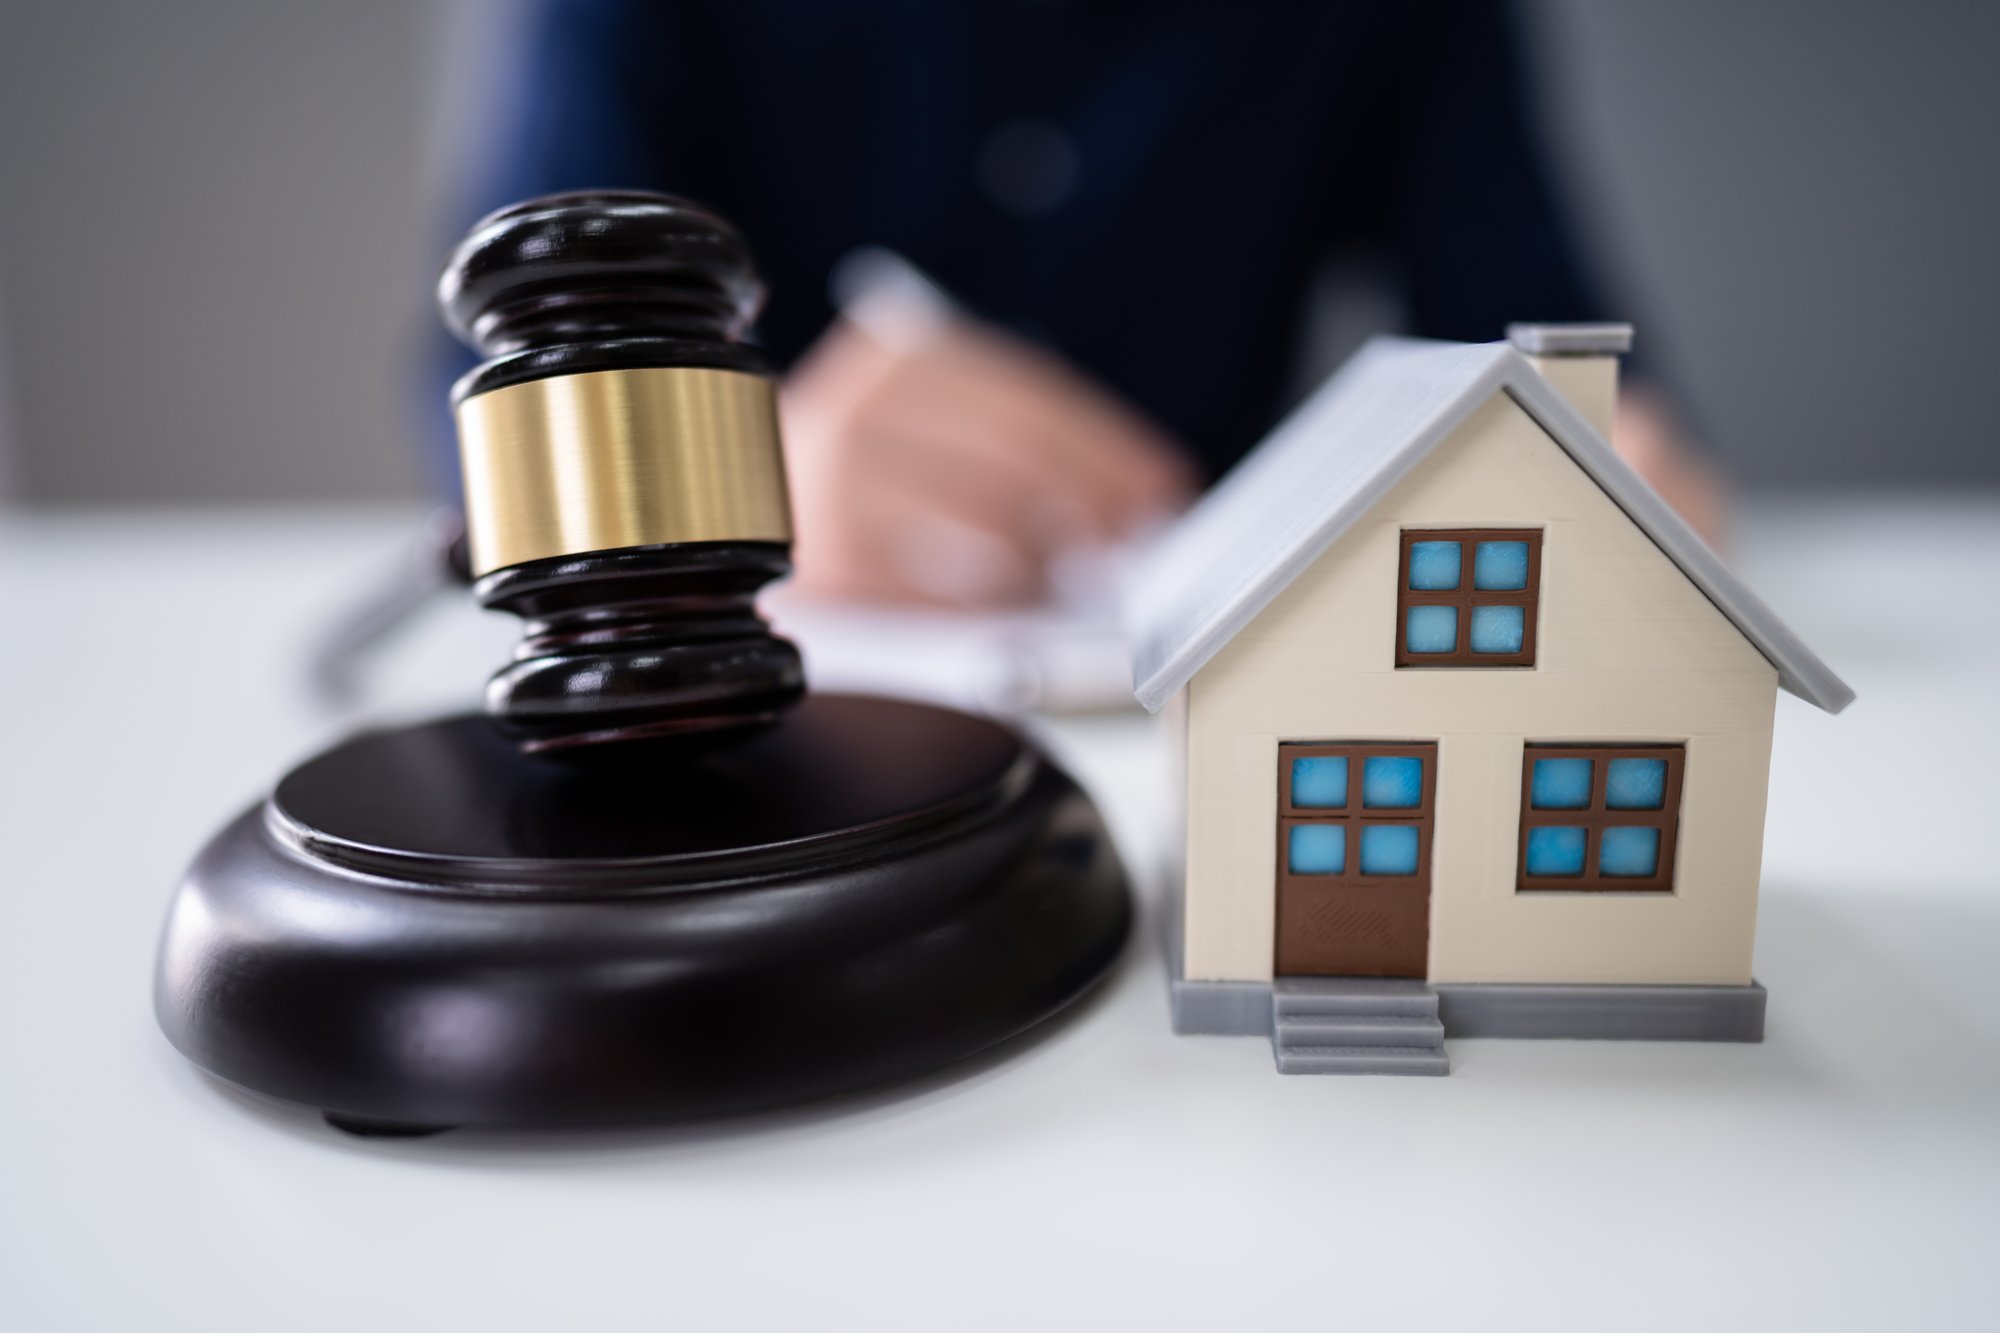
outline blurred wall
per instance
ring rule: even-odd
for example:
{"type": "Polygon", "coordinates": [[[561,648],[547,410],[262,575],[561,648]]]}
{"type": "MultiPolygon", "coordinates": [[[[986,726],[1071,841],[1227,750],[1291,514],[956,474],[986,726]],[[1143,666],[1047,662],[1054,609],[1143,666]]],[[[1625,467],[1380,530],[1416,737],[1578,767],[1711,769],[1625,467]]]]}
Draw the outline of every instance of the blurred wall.
{"type": "Polygon", "coordinates": [[[1630,293],[1638,335],[1689,397],[1703,428],[1743,478],[1764,485],[1988,484],[1999,481],[2000,248],[1992,235],[2000,204],[2000,7],[1989,0],[1540,0],[1533,4],[1551,96],[1549,123],[1620,290],[1630,293]]]}
{"type": "Polygon", "coordinates": [[[413,391],[400,368],[422,331],[420,293],[434,277],[438,243],[421,192],[429,108],[426,85],[439,34],[435,6],[403,0],[272,3],[267,0],[64,0],[9,6],[0,52],[0,336],[15,491],[30,500],[238,500],[415,494],[419,473],[409,442],[413,391]]]}
{"type": "MultiPolygon", "coordinates": [[[[224,0],[67,0],[10,10],[0,62],[0,489],[32,501],[327,499],[418,494],[414,441],[423,388],[409,362],[429,329],[424,297],[447,239],[426,183],[442,173],[438,113],[495,22],[489,0],[348,0],[310,5],[224,0]]],[[[2000,47],[2000,5],[1839,0],[1530,0],[1555,139],[1650,356],[1681,384],[1704,429],[1742,476],[1761,485],[2000,482],[2000,451],[1990,447],[1996,376],[1981,362],[2000,350],[2000,273],[1989,223],[2000,209],[2000,95],[1989,72],[2000,47]]]]}

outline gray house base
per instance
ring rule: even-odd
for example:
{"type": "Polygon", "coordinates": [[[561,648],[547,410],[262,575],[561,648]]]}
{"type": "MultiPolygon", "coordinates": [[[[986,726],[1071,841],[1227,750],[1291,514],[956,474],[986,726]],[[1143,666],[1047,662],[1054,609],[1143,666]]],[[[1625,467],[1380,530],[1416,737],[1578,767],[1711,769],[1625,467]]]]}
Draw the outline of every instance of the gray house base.
{"type": "Polygon", "coordinates": [[[1442,1021],[1448,1036],[1726,1042],[1762,1042],[1768,992],[1755,980],[1745,986],[1653,985],[1448,984],[1436,986],[1442,1021]]]}
{"type": "Polygon", "coordinates": [[[1422,982],[1332,978],[1282,978],[1274,983],[1189,981],[1180,976],[1176,959],[1170,983],[1173,1028],[1181,1034],[1258,1035],[1271,1037],[1281,1073],[1448,1073],[1442,1039],[1475,1037],[1728,1042],[1762,1041],[1767,994],[1763,986],[1650,985],[1428,984],[1422,982]]]}
{"type": "MultiPolygon", "coordinates": [[[[1763,1040],[1767,991],[1755,981],[1745,986],[1473,984],[1443,984],[1425,987],[1438,997],[1438,1013],[1447,1037],[1754,1042],[1763,1040]]],[[[1177,976],[1171,980],[1172,1022],[1177,1034],[1272,1035],[1275,990],[1272,983],[1188,981],[1177,976]]]]}
{"type": "Polygon", "coordinates": [[[1173,1031],[1185,1035],[1270,1035],[1273,1027],[1273,983],[1216,981],[1190,982],[1179,976],[1177,966],[1170,982],[1173,1031]]]}
{"type": "Polygon", "coordinates": [[[1177,1034],[1268,1036],[1279,1070],[1286,1073],[1448,1073],[1444,1038],[1498,1038],[1742,1042],[1763,1041],[1767,991],[1756,980],[1745,986],[1565,984],[1431,984],[1416,980],[1352,978],[1279,978],[1274,982],[1188,981],[1184,975],[1178,894],[1164,915],[1172,1027],[1177,1034]]]}

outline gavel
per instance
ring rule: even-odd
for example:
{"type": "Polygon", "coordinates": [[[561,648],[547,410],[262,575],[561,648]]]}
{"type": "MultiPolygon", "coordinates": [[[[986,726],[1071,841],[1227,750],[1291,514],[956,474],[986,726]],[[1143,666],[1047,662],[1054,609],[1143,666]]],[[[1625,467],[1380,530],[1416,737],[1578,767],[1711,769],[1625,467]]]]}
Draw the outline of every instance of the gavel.
{"type": "Polygon", "coordinates": [[[488,683],[486,716],[456,715],[364,730],[303,761],[212,838],[181,881],[162,936],[155,995],[162,1030],[190,1058],[226,1080],[312,1109],[352,1134],[421,1134],[466,1125],[571,1125],[719,1115],[832,1095],[937,1068],[1028,1029],[1090,989],[1123,944],[1131,917],[1123,871],[1099,815],[1073,780],[1005,724],[907,700],[806,694],[799,654],[757,615],[756,592],[789,570],[791,534],[773,383],[750,337],[761,288],[739,234],[705,208],[661,195],[606,192],[533,199],[484,218],[452,255],[439,288],[447,323],[488,358],[454,388],[464,471],[469,562],[477,598],[526,622],[517,653],[488,683]]]}
{"type": "Polygon", "coordinates": [[[769,725],[804,693],[798,650],[772,633],[753,605],[758,589],[790,572],[791,526],[773,380],[750,336],[763,291],[744,241],[727,222],[691,202],[637,191],[552,195],[502,209],[479,221],[452,254],[439,284],[439,304],[452,331],[487,358],[454,386],[471,571],[480,603],[521,616],[526,628],[513,660],[490,678],[487,711],[526,752],[571,752],[769,725]]]}

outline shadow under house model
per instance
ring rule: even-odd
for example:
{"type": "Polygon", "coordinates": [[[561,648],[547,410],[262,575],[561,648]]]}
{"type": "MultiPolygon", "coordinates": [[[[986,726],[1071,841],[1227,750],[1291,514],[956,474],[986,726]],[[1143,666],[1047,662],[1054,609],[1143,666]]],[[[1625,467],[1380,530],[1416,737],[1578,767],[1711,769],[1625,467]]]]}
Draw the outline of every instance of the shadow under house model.
{"type": "Polygon", "coordinates": [[[1507,343],[1473,345],[1398,339],[1372,341],[1174,529],[1143,569],[1133,604],[1136,695],[1150,711],[1173,705],[1184,740],[1184,898],[1172,916],[1172,1016],[1178,1032],[1271,1034],[1281,1072],[1446,1072],[1445,1035],[1760,1041],[1766,996],[1751,971],[1775,697],[1780,687],[1831,713],[1854,696],[1606,444],[1629,325],[1512,326],[1507,343]]]}

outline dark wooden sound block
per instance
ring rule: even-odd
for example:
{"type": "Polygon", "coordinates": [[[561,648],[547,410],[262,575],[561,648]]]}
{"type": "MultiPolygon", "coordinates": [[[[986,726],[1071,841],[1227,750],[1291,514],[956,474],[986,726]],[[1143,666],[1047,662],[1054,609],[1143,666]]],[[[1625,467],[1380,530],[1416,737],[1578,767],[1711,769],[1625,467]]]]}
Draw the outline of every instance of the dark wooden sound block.
{"type": "Polygon", "coordinates": [[[808,1099],[914,1075],[972,1054],[1046,1018],[1083,993],[1115,957],[1130,924],[1124,875],[1095,808],[1067,776],[1003,725],[914,703],[816,695],[767,730],[702,751],[642,750],[614,762],[569,766],[524,756],[480,716],[363,734],[304,763],[204,849],[177,893],[162,944],[155,1003],[165,1033],[187,1057],[232,1083],[322,1110],[335,1125],[361,1132],[410,1132],[469,1125],[569,1125],[717,1115],[808,1099]]]}

